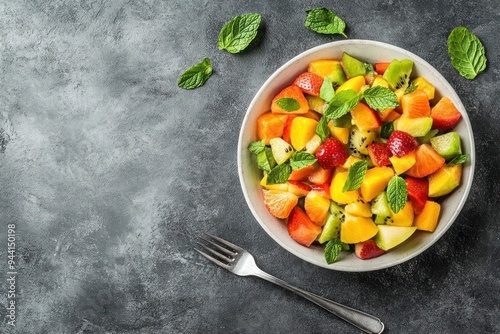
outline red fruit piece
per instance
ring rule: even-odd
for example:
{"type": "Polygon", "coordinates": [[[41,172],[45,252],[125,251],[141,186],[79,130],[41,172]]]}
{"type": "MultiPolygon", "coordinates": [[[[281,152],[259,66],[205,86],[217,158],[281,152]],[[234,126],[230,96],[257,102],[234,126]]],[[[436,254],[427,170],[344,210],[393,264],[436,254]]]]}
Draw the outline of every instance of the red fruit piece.
{"type": "Polygon", "coordinates": [[[311,186],[311,190],[313,190],[317,192],[322,196],[329,199],[331,198],[330,195],[330,182],[327,182],[323,184],[312,184],[311,186]]]}
{"type": "Polygon", "coordinates": [[[289,180],[288,183],[288,192],[300,197],[306,196],[311,190],[311,186],[301,181],[295,180],[289,180]]]}
{"type": "Polygon", "coordinates": [[[391,152],[386,144],[382,143],[373,143],[368,145],[368,149],[369,155],[374,165],[379,167],[382,166],[387,166],[391,164],[391,161],[388,159],[392,156],[391,152]]]}
{"type": "Polygon", "coordinates": [[[412,205],[415,214],[420,214],[422,211],[428,198],[429,182],[427,178],[416,178],[408,176],[405,179],[407,185],[407,189],[408,197],[412,205]]]}
{"type": "Polygon", "coordinates": [[[364,260],[380,256],[386,252],[377,246],[374,240],[371,239],[366,241],[355,244],[355,253],[357,257],[364,260]]]}
{"type": "Polygon", "coordinates": [[[299,87],[304,93],[315,96],[319,96],[321,87],[323,83],[323,78],[313,73],[309,72],[304,72],[298,76],[295,80],[293,84],[299,87]]]}
{"type": "Polygon", "coordinates": [[[333,174],[333,170],[331,169],[326,169],[320,166],[319,165],[317,169],[316,169],[307,176],[307,181],[313,184],[319,185],[332,182],[331,181],[331,179],[333,174]]]}
{"type": "Polygon", "coordinates": [[[292,210],[288,218],[287,225],[287,229],[289,234],[292,238],[294,240],[300,244],[309,247],[317,238],[322,231],[321,227],[313,223],[304,211],[296,205],[292,210]]]}
{"type": "Polygon", "coordinates": [[[414,177],[419,178],[425,177],[435,172],[444,165],[445,159],[440,155],[428,144],[422,144],[417,148],[415,156],[416,160],[415,164],[408,170],[405,173],[410,176],[414,177]]]}
{"type": "Polygon", "coordinates": [[[446,97],[442,97],[438,102],[431,110],[431,115],[433,122],[432,128],[440,130],[444,132],[448,131],[454,128],[461,118],[461,114],[450,99],[446,97]]]}
{"type": "Polygon", "coordinates": [[[289,115],[286,120],[283,131],[283,135],[282,138],[287,142],[290,144],[291,144],[290,131],[292,122],[295,117],[297,117],[297,115],[289,115]]]}
{"type": "Polygon", "coordinates": [[[325,169],[331,169],[335,167],[342,166],[347,159],[349,155],[346,146],[341,142],[338,139],[330,137],[325,140],[318,148],[315,154],[316,159],[317,158],[319,165],[325,169]]]}
{"type": "Polygon", "coordinates": [[[381,75],[383,75],[390,64],[390,62],[382,62],[380,63],[376,63],[374,64],[374,68],[377,73],[381,75]]]}
{"type": "Polygon", "coordinates": [[[353,122],[362,130],[368,130],[375,129],[381,126],[382,124],[376,111],[371,108],[366,104],[360,101],[350,112],[352,117],[353,122]]]}
{"type": "Polygon", "coordinates": [[[402,157],[416,149],[418,145],[418,143],[414,137],[407,133],[399,130],[394,130],[388,139],[387,145],[391,153],[398,158],[402,157]]]}

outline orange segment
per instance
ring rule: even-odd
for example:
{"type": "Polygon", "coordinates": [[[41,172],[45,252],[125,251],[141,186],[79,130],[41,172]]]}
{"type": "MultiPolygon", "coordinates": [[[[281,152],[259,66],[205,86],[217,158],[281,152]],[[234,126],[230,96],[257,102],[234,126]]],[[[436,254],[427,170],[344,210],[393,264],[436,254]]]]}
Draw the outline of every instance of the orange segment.
{"type": "Polygon", "coordinates": [[[324,197],[315,191],[310,191],[305,198],[304,204],[304,208],[311,221],[316,224],[320,226],[324,226],[329,210],[330,204],[330,200],[324,197]]]}
{"type": "Polygon", "coordinates": [[[298,197],[290,192],[277,190],[263,190],[264,203],[267,208],[272,215],[278,218],[282,218],[283,219],[288,217],[293,208],[297,205],[298,201],[298,197]]]}
{"type": "Polygon", "coordinates": [[[259,140],[265,140],[265,144],[269,146],[269,141],[273,138],[277,137],[281,137],[283,134],[286,122],[288,116],[281,114],[274,114],[270,112],[266,112],[258,117],[257,122],[257,136],[259,140]]]}

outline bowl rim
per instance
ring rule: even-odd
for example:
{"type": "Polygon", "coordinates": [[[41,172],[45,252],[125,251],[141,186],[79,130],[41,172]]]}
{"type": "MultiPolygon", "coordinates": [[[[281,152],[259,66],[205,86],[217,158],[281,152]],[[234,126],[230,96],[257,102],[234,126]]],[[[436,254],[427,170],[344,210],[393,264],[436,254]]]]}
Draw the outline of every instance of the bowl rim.
{"type": "Polygon", "coordinates": [[[395,266],[407,261],[417,256],[422,253],[438,241],[453,224],[463,208],[468,197],[474,177],[475,169],[475,146],[471,123],[466,110],[461,100],[455,90],[442,74],[424,59],[410,51],[388,43],[364,39],[350,39],[341,41],[335,41],[319,45],[302,52],[292,58],[286,62],[277,69],[271,75],[260,87],[246,110],[239,132],[237,150],[237,161],[238,175],[243,194],[248,207],[259,224],[272,239],[287,251],[307,262],[327,269],[348,272],[360,272],[380,270],[395,266]],[[292,64],[309,55],[328,48],[341,48],[347,46],[357,45],[390,49],[409,56],[412,60],[416,60],[427,67],[434,72],[433,74],[449,88],[452,99],[462,114],[462,118],[465,123],[470,146],[470,152],[468,152],[469,176],[466,181],[460,187],[463,193],[454,212],[446,226],[439,231],[435,231],[435,236],[431,241],[426,243],[415,251],[403,256],[396,260],[389,263],[371,267],[366,267],[348,268],[335,266],[336,263],[330,264],[314,261],[300,253],[295,252],[291,247],[280,240],[267,226],[261,219],[257,211],[252,204],[247,188],[245,184],[244,174],[242,166],[243,154],[249,154],[247,148],[243,146],[244,137],[246,125],[249,121],[250,115],[261,95],[267,90],[269,85],[283,72],[287,70],[292,64]]]}

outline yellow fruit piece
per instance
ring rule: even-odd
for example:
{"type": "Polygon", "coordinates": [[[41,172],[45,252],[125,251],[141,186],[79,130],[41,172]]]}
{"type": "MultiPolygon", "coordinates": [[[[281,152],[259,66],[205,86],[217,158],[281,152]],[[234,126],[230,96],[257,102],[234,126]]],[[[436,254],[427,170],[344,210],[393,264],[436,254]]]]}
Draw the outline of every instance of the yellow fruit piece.
{"type": "Polygon", "coordinates": [[[361,158],[351,155],[350,155],[342,167],[346,169],[349,169],[354,163],[362,160],[361,158]]]}
{"type": "Polygon", "coordinates": [[[359,190],[362,198],[365,202],[369,202],[373,199],[379,194],[386,188],[389,181],[394,175],[394,171],[392,168],[383,166],[385,167],[375,167],[368,169],[362,182],[359,190]]]}
{"type": "Polygon", "coordinates": [[[429,100],[433,99],[435,95],[435,87],[424,78],[420,76],[419,76],[412,81],[413,84],[417,86],[417,90],[422,90],[426,92],[429,100]]]}
{"type": "Polygon", "coordinates": [[[324,197],[316,191],[310,191],[305,198],[304,207],[305,211],[313,223],[317,225],[322,226],[325,224],[327,216],[329,211],[330,205],[330,200],[324,197]]]}
{"type": "Polygon", "coordinates": [[[412,152],[400,158],[399,158],[395,156],[391,156],[389,159],[395,172],[399,175],[405,172],[409,169],[414,165],[416,161],[416,157],[415,152],[412,152]]]}
{"type": "Polygon", "coordinates": [[[339,69],[339,65],[341,69],[340,61],[336,60],[324,59],[326,60],[320,60],[312,61],[308,66],[308,67],[307,71],[315,74],[323,78],[328,77],[333,80],[335,78],[331,76],[339,69]]]}
{"type": "Polygon", "coordinates": [[[291,143],[295,150],[299,151],[303,149],[307,144],[314,136],[318,123],[316,120],[306,117],[298,116],[293,119],[290,129],[290,137],[291,143]]]}
{"type": "Polygon", "coordinates": [[[389,88],[389,85],[387,81],[381,76],[376,76],[373,80],[372,84],[371,85],[372,87],[379,86],[386,87],[384,88],[389,88]]]}
{"type": "Polygon", "coordinates": [[[345,221],[341,225],[340,238],[343,243],[353,244],[365,241],[375,236],[378,232],[378,228],[371,218],[354,216],[346,213],[345,216],[345,221]]]}
{"type": "Polygon", "coordinates": [[[414,222],[414,226],[416,226],[418,230],[421,230],[430,232],[434,232],[437,226],[439,218],[440,211],[441,205],[433,201],[427,200],[422,211],[420,214],[416,215],[414,222]]]}
{"type": "Polygon", "coordinates": [[[308,100],[309,109],[317,112],[321,114],[323,114],[327,107],[328,106],[324,100],[317,96],[307,95],[308,94],[305,95],[307,102],[308,100]]]}
{"type": "Polygon", "coordinates": [[[406,227],[411,226],[413,225],[414,217],[414,212],[413,207],[410,201],[407,201],[405,205],[401,210],[396,213],[392,212],[392,220],[387,220],[387,225],[399,226],[406,227]]]}
{"type": "Polygon", "coordinates": [[[357,201],[359,197],[359,193],[358,190],[349,191],[343,192],[342,190],[347,179],[348,171],[337,171],[332,179],[330,187],[330,195],[332,200],[340,204],[346,204],[357,201]]]}
{"type": "Polygon", "coordinates": [[[371,205],[370,204],[360,200],[358,200],[358,201],[350,203],[346,205],[345,206],[344,211],[349,214],[360,217],[372,217],[371,205]]]}
{"type": "Polygon", "coordinates": [[[286,183],[272,184],[268,185],[267,182],[267,174],[264,174],[263,178],[261,180],[260,185],[264,188],[270,190],[274,190],[287,191],[288,189],[288,184],[286,183]]]}
{"type": "Polygon", "coordinates": [[[353,90],[357,93],[361,92],[362,89],[365,84],[365,78],[362,76],[358,76],[351,78],[338,87],[336,91],[337,93],[340,91],[349,89],[353,90]]]}
{"type": "Polygon", "coordinates": [[[462,165],[461,164],[457,165],[445,165],[437,171],[429,176],[429,191],[428,193],[429,197],[436,197],[443,196],[449,193],[459,186],[460,184],[462,172],[462,165]]]}
{"type": "Polygon", "coordinates": [[[344,144],[347,144],[349,140],[350,128],[348,128],[338,127],[334,126],[332,122],[329,122],[328,126],[330,131],[331,135],[340,141],[344,144]]]}

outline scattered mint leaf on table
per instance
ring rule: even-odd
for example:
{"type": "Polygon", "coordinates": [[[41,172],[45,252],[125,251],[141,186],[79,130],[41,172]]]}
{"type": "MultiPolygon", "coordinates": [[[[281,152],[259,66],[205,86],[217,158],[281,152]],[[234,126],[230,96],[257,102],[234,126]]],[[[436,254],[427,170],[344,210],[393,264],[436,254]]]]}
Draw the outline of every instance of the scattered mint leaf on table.
{"type": "Polygon", "coordinates": [[[349,250],[349,245],[343,242],[342,242],[338,239],[329,240],[325,247],[325,254],[324,252],[326,263],[331,264],[337,261],[339,255],[342,251],[346,251],[349,250]]]}
{"type": "Polygon", "coordinates": [[[387,189],[387,197],[389,206],[391,210],[395,213],[399,212],[406,205],[407,197],[407,188],[405,180],[401,177],[395,174],[391,179],[388,184],[387,189]]]}
{"type": "Polygon", "coordinates": [[[315,8],[304,11],[307,13],[305,23],[305,27],[315,32],[322,34],[340,34],[347,38],[347,36],[344,32],[346,25],[344,21],[332,11],[326,8],[315,8]]]}
{"type": "Polygon", "coordinates": [[[343,187],[342,192],[350,191],[358,189],[361,185],[367,171],[367,162],[364,160],[353,163],[349,168],[346,181],[343,187]]]}
{"type": "Polygon", "coordinates": [[[284,97],[277,100],[276,103],[279,107],[288,112],[292,112],[297,110],[300,109],[300,105],[298,101],[296,99],[288,97],[284,97]]]}
{"type": "Polygon", "coordinates": [[[448,53],[451,59],[452,66],[465,78],[471,80],[475,78],[480,73],[485,70],[487,60],[485,54],[485,50],[481,42],[470,30],[462,26],[454,28],[448,37],[448,53]]]}
{"type": "Polygon", "coordinates": [[[221,50],[225,50],[231,53],[238,53],[242,51],[253,41],[257,34],[262,18],[261,14],[249,13],[234,17],[234,18],[224,25],[219,34],[218,39],[218,48],[221,50]]]}
{"type": "Polygon", "coordinates": [[[382,110],[399,106],[397,95],[390,89],[382,86],[374,86],[376,87],[371,87],[365,90],[362,94],[362,96],[367,104],[373,109],[378,110],[382,110]]]}
{"type": "Polygon", "coordinates": [[[209,58],[204,58],[203,61],[195,65],[188,69],[179,77],[178,82],[178,87],[185,89],[194,89],[204,85],[211,75],[213,71],[210,60],[209,58]]]}

